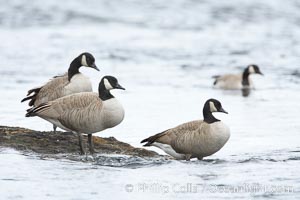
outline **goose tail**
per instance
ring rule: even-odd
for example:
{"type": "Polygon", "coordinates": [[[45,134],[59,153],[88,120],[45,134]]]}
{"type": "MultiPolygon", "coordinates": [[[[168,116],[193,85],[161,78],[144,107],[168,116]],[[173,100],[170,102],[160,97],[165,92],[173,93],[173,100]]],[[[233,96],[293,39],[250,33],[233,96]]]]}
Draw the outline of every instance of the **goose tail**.
{"type": "Polygon", "coordinates": [[[216,80],[214,81],[213,85],[216,85],[218,81],[218,79],[220,76],[221,75],[216,75],[211,77],[216,80]]]}
{"type": "Polygon", "coordinates": [[[25,117],[30,117],[37,116],[39,112],[43,111],[49,108],[50,106],[50,105],[46,103],[43,103],[39,105],[40,106],[29,108],[31,109],[27,109],[27,113],[26,113],[25,117]]]}
{"type": "Polygon", "coordinates": [[[140,143],[147,143],[142,146],[152,146],[152,145],[156,140],[164,135],[165,135],[165,134],[167,130],[165,131],[164,131],[160,133],[154,135],[142,140],[140,143]]]}
{"type": "Polygon", "coordinates": [[[40,88],[34,88],[28,91],[27,95],[25,96],[28,96],[24,98],[20,101],[23,102],[29,100],[30,100],[28,104],[29,106],[33,106],[35,102],[37,95],[41,89],[43,87],[38,87],[40,88]],[[33,94],[33,95],[30,94],[34,93],[33,94]]]}
{"type": "Polygon", "coordinates": [[[150,138],[151,137],[147,138],[141,141],[140,143],[145,143],[147,144],[143,144],[143,146],[151,146],[151,143],[149,142],[150,138]],[[148,143],[146,143],[146,142],[147,142],[148,143]]]}

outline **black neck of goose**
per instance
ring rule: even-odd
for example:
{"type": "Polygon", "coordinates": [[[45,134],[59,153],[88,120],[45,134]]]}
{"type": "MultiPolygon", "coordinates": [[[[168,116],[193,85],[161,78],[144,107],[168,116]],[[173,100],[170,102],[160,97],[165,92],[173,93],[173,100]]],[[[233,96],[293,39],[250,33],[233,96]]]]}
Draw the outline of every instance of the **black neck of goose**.
{"type": "Polygon", "coordinates": [[[245,86],[249,86],[249,75],[250,75],[248,71],[248,68],[246,68],[243,73],[242,78],[242,85],[245,86]]]}
{"type": "Polygon", "coordinates": [[[203,112],[204,121],[209,124],[220,121],[221,120],[216,119],[212,114],[210,110],[210,108],[209,103],[207,103],[204,105],[203,112]]]}
{"type": "Polygon", "coordinates": [[[79,73],[79,69],[81,66],[81,62],[78,56],[77,58],[76,58],[72,61],[68,70],[68,80],[70,81],[73,76],[79,73]]]}
{"type": "Polygon", "coordinates": [[[113,98],[115,97],[109,92],[111,91],[107,90],[102,80],[99,85],[98,91],[99,93],[99,98],[103,101],[113,98]]]}

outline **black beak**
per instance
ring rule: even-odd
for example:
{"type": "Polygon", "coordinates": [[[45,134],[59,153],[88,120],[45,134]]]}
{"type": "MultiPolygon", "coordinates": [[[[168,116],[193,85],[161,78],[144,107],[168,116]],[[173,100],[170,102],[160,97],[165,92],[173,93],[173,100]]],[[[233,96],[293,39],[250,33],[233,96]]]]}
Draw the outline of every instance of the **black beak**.
{"type": "Polygon", "coordinates": [[[121,86],[121,85],[117,83],[117,85],[115,87],[116,89],[120,89],[125,90],[125,88],[121,86]]]}
{"type": "Polygon", "coordinates": [[[227,110],[226,112],[222,107],[219,109],[219,112],[222,112],[228,114],[227,110]]]}
{"type": "Polygon", "coordinates": [[[96,69],[98,71],[100,71],[96,65],[95,64],[94,62],[90,67],[96,69]]]}
{"type": "Polygon", "coordinates": [[[260,71],[258,71],[258,75],[259,74],[263,76],[264,74],[260,71]]]}

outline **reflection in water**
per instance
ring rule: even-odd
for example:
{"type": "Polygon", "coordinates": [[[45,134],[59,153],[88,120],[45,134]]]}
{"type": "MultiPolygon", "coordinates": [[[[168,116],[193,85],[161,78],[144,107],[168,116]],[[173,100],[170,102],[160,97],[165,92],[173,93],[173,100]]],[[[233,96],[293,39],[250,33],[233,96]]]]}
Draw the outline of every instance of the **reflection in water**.
{"type": "Polygon", "coordinates": [[[250,95],[250,91],[251,91],[249,87],[245,87],[247,88],[243,88],[242,91],[242,96],[247,97],[250,95]]]}

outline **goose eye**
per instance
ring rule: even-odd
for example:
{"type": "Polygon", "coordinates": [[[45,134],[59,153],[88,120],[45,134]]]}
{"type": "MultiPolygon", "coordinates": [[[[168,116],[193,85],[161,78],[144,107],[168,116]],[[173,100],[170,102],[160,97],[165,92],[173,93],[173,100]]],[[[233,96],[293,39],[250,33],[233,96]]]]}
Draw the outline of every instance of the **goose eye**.
{"type": "Polygon", "coordinates": [[[91,61],[89,57],[87,57],[87,63],[90,64],[91,64],[91,61]]]}

